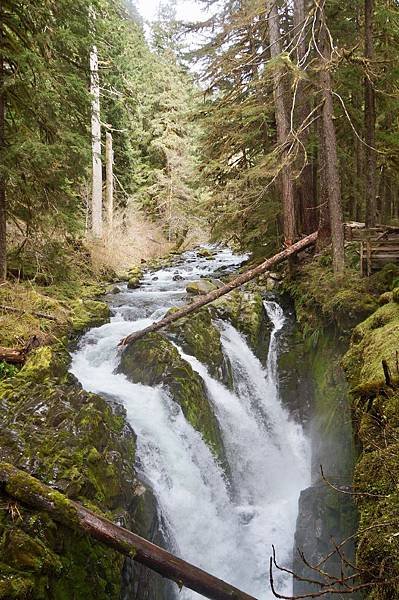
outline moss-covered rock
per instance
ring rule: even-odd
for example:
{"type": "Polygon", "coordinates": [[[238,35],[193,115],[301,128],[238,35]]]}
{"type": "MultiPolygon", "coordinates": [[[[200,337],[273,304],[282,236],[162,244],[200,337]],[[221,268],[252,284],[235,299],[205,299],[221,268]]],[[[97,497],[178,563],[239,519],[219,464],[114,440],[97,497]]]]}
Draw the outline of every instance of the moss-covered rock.
{"type": "Polygon", "coordinates": [[[220,332],[214,324],[212,320],[211,311],[208,307],[204,307],[188,317],[184,318],[169,326],[168,331],[186,353],[194,356],[201,362],[207,366],[210,374],[230,386],[232,382],[231,368],[222,351],[220,332]]]}
{"type": "MultiPolygon", "coordinates": [[[[133,495],[135,446],[135,435],[126,425],[123,412],[114,413],[106,401],[97,396],[87,393],[73,385],[56,385],[52,379],[41,383],[36,380],[36,371],[28,371],[6,382],[0,390],[0,435],[1,439],[0,458],[33,474],[40,480],[54,486],[67,495],[113,515],[123,515],[129,523],[128,508],[133,495]]],[[[123,559],[114,552],[94,543],[84,536],[77,536],[71,530],[56,524],[46,516],[27,509],[18,504],[11,510],[3,497],[0,512],[0,555],[5,566],[0,565],[0,586],[7,580],[9,597],[24,598],[23,590],[33,582],[30,598],[39,599],[51,597],[56,599],[71,598],[119,598],[123,559]]],[[[51,357],[42,349],[41,361],[48,365],[51,357]]]]}
{"type": "Polygon", "coordinates": [[[72,329],[74,333],[81,333],[92,327],[100,326],[108,321],[110,317],[110,309],[106,303],[94,300],[86,299],[79,299],[71,303],[71,317],[72,329]]]}
{"type": "Polygon", "coordinates": [[[191,294],[196,295],[205,295],[215,290],[219,287],[217,283],[207,279],[202,279],[200,280],[189,283],[186,287],[186,291],[191,294]]]}
{"type": "Polygon", "coordinates": [[[391,302],[380,307],[367,319],[361,323],[354,329],[350,348],[344,358],[344,365],[349,382],[352,388],[357,386],[366,387],[384,385],[384,373],[382,367],[382,360],[386,360],[391,369],[395,374],[396,362],[396,353],[398,349],[399,323],[399,305],[391,302]]]}
{"type": "Polygon", "coordinates": [[[127,285],[128,289],[134,289],[138,288],[143,277],[143,271],[140,267],[136,266],[137,267],[132,267],[129,271],[127,275],[127,285]]]}
{"type": "Polygon", "coordinates": [[[397,384],[397,356],[399,332],[399,304],[394,302],[391,294],[388,300],[354,330],[349,349],[344,358],[343,362],[351,388],[353,416],[361,455],[355,467],[354,482],[360,519],[357,549],[357,564],[364,573],[363,581],[368,582],[382,578],[388,582],[384,585],[371,587],[367,594],[368,600],[386,600],[399,597],[399,586],[396,580],[399,576],[399,542],[397,536],[399,524],[399,493],[397,483],[399,476],[399,388],[397,384]],[[392,375],[392,385],[386,385],[382,364],[384,359],[387,363],[392,375]]]}
{"type": "Polygon", "coordinates": [[[157,333],[152,333],[130,345],[123,352],[118,372],[124,373],[130,381],[147,385],[164,385],[173,398],[181,407],[186,418],[195,429],[201,433],[203,437],[220,461],[224,463],[224,455],[223,444],[218,424],[208,400],[204,383],[197,373],[193,371],[191,365],[182,358],[174,345],[162,335],[157,333]]]}
{"type": "Polygon", "coordinates": [[[270,338],[271,325],[264,308],[262,295],[257,292],[244,292],[236,290],[229,294],[213,302],[211,306],[215,316],[224,319],[228,319],[239,331],[245,335],[251,347],[262,361],[267,356],[270,338]]]}

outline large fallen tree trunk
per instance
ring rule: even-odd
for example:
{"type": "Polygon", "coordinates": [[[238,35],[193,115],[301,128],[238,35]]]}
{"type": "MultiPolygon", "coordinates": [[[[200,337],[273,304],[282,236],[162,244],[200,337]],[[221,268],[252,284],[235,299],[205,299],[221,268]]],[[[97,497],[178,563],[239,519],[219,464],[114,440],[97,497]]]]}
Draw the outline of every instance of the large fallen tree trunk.
{"type": "Polygon", "coordinates": [[[78,532],[84,532],[97,540],[153,570],[165,577],[174,581],[180,586],[185,586],[212,600],[255,600],[254,598],[223,581],[190,564],[135,534],[114,524],[109,520],[96,514],[77,503],[68,499],[62,494],[8,463],[0,462],[0,488],[13,498],[36,509],[49,513],[54,520],[78,532]]]}
{"type": "Polygon", "coordinates": [[[213,301],[246,283],[269,270],[290,257],[307,248],[315,244],[319,232],[314,232],[277,254],[266,260],[255,268],[246,271],[225,285],[201,297],[192,303],[172,313],[163,319],[139,331],[133,333],[122,339],[119,345],[124,346],[128,345],[142,338],[148,333],[154,332],[166,327],[177,320],[190,314],[213,301]]]}

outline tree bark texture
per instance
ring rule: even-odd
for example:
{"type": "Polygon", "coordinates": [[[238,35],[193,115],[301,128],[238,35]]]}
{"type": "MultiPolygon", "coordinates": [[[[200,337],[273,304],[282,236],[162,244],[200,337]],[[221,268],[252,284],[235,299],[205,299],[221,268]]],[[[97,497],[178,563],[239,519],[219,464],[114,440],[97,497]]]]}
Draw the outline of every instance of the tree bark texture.
{"type": "Polygon", "coordinates": [[[102,173],[101,150],[101,134],[100,111],[100,92],[97,48],[94,46],[90,54],[91,85],[92,103],[92,114],[91,118],[92,136],[92,234],[94,238],[101,238],[102,234],[102,173]]]}
{"type": "MultiPolygon", "coordinates": [[[[308,157],[307,163],[303,168],[301,175],[296,184],[296,190],[297,200],[296,205],[301,220],[300,227],[300,231],[305,234],[309,234],[317,228],[317,211],[315,205],[315,200],[316,196],[313,184],[313,175],[311,162],[308,157]]],[[[294,22],[295,32],[298,37],[297,44],[297,62],[299,67],[306,54],[306,36],[303,26],[305,19],[305,0],[294,0],[294,22]]],[[[311,104],[303,81],[299,81],[296,94],[297,102],[296,118],[299,126],[304,123],[311,110],[311,104]]],[[[305,148],[309,145],[310,132],[309,127],[302,132],[300,139],[305,148]]]]}
{"type": "MultiPolygon", "coordinates": [[[[290,246],[293,243],[296,236],[296,227],[294,197],[294,185],[292,177],[292,170],[290,164],[285,164],[282,169],[281,174],[284,237],[286,246],[290,246]]],[[[273,90],[275,109],[275,115],[277,130],[277,141],[280,146],[284,147],[287,141],[290,130],[289,120],[284,101],[285,91],[282,76],[282,69],[276,69],[274,75],[274,83],[273,90]]],[[[273,0],[270,8],[268,17],[270,48],[271,59],[277,59],[281,53],[281,36],[279,24],[280,23],[277,5],[275,1],[273,0]]],[[[288,161],[287,151],[282,152],[282,162],[288,161]]]]}
{"type": "MultiPolygon", "coordinates": [[[[365,151],[366,192],[366,227],[375,227],[377,220],[377,208],[376,204],[377,186],[376,182],[377,174],[377,158],[375,148],[376,138],[375,140],[376,117],[375,92],[374,86],[369,72],[365,74],[364,85],[365,100],[364,109],[365,135],[365,151]]],[[[365,7],[364,11],[365,15],[365,55],[366,61],[370,64],[374,57],[373,31],[374,11],[374,0],[365,0],[365,7]]]]}
{"type": "MultiPolygon", "coordinates": [[[[6,250],[7,252],[6,237],[6,186],[5,173],[0,170],[0,282],[7,280],[6,279],[7,267],[6,250]]],[[[5,66],[3,54],[0,54],[0,163],[2,162],[1,159],[5,151],[5,87],[5,66]]],[[[3,35],[1,6],[0,8],[0,53],[2,52],[1,45],[3,35]]]]}
{"type": "Polygon", "coordinates": [[[200,308],[219,298],[262,274],[301,251],[312,246],[316,243],[318,233],[315,232],[290,246],[281,252],[273,256],[254,268],[246,271],[225,285],[201,297],[197,300],[144,329],[133,333],[121,340],[119,346],[126,346],[142,338],[148,333],[154,332],[164,328],[170,324],[194,312],[200,308]]]}
{"type": "Polygon", "coordinates": [[[83,532],[100,542],[122,554],[129,557],[182,586],[185,586],[212,600],[255,600],[254,598],[223,581],[192,565],[156,545],[96,514],[77,503],[68,499],[62,494],[43,484],[25,472],[16,468],[8,463],[0,462],[0,487],[11,497],[38,510],[47,512],[54,520],[78,532],[83,532]]]}
{"type": "Polygon", "coordinates": [[[332,81],[329,62],[331,58],[328,47],[329,43],[328,41],[327,30],[323,9],[320,9],[321,13],[320,25],[321,29],[320,36],[320,45],[323,57],[320,73],[320,82],[323,98],[322,116],[323,134],[322,144],[324,144],[326,171],[326,176],[328,188],[328,199],[330,216],[333,262],[334,272],[338,274],[342,273],[344,269],[344,235],[339,168],[336,134],[333,119],[334,111],[333,104],[332,81]]]}

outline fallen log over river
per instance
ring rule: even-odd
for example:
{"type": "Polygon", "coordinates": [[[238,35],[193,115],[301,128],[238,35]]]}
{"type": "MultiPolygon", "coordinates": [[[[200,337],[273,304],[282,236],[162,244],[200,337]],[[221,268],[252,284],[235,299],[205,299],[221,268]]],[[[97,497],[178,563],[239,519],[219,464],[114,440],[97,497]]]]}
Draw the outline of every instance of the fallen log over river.
{"type": "Polygon", "coordinates": [[[248,270],[241,274],[225,285],[201,297],[197,300],[170,314],[164,318],[141,330],[133,333],[129,335],[120,341],[119,346],[126,346],[142,338],[148,333],[154,332],[166,327],[170,324],[194,312],[203,306],[208,304],[213,301],[268,271],[272,268],[303,250],[315,244],[318,236],[318,232],[314,232],[277,254],[266,260],[256,267],[248,270]]]}
{"type": "Polygon", "coordinates": [[[181,559],[160,547],[123,528],[116,525],[109,520],[85,508],[78,503],[71,500],[59,492],[42,483],[27,473],[6,462],[0,462],[0,489],[11,497],[23,503],[40,511],[45,511],[56,521],[78,532],[83,532],[109,547],[157,572],[161,575],[177,583],[180,587],[184,586],[212,600],[257,600],[251,596],[181,559]]]}

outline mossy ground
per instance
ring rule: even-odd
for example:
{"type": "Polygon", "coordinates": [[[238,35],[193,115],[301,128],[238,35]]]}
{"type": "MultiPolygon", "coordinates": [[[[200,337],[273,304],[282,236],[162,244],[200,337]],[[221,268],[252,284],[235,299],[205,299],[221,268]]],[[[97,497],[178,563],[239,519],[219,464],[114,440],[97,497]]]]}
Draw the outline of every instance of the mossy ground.
{"type": "Polygon", "coordinates": [[[364,572],[365,581],[387,580],[387,584],[371,587],[367,599],[384,600],[399,598],[399,585],[395,578],[399,578],[399,542],[397,533],[399,526],[399,492],[397,483],[399,479],[399,398],[398,373],[399,305],[396,301],[396,293],[388,295],[384,294],[384,303],[367,319],[354,329],[350,347],[343,362],[351,388],[353,414],[360,451],[360,457],[355,469],[354,482],[360,518],[357,552],[357,563],[364,572]],[[386,385],[382,363],[383,359],[388,363],[392,377],[392,385],[386,385]]]}
{"type": "MultiPolygon", "coordinates": [[[[33,366],[4,381],[0,388],[0,434],[2,441],[0,452],[1,459],[23,469],[72,498],[129,524],[128,509],[135,480],[133,468],[135,452],[135,438],[133,432],[126,426],[124,413],[114,413],[104,399],[80,390],[71,379],[61,384],[54,376],[50,359],[46,356],[47,375],[42,381],[32,376],[33,366]]],[[[1,493],[0,501],[0,598],[64,599],[119,598],[123,559],[114,552],[66,527],[54,523],[48,516],[29,509],[1,493]]],[[[35,366],[41,370],[41,362],[35,366]]]]}
{"type": "MultiPolygon", "coordinates": [[[[0,363],[0,458],[21,468],[73,498],[129,525],[129,506],[134,495],[135,474],[133,468],[135,453],[135,436],[127,426],[123,412],[113,411],[108,403],[97,396],[85,393],[67,373],[70,360],[68,345],[71,339],[88,328],[106,322],[109,317],[109,308],[97,298],[108,288],[100,279],[70,279],[44,286],[29,281],[9,282],[0,287],[0,304],[22,309],[22,314],[0,310],[0,345],[12,347],[22,346],[35,334],[43,345],[28,355],[27,362],[21,369],[0,363]],[[38,317],[35,312],[51,314],[56,321],[38,317]]],[[[118,554],[62,525],[56,524],[46,515],[30,509],[1,492],[0,498],[0,597],[39,600],[50,599],[59,600],[120,599],[123,558],[118,554]]]]}

